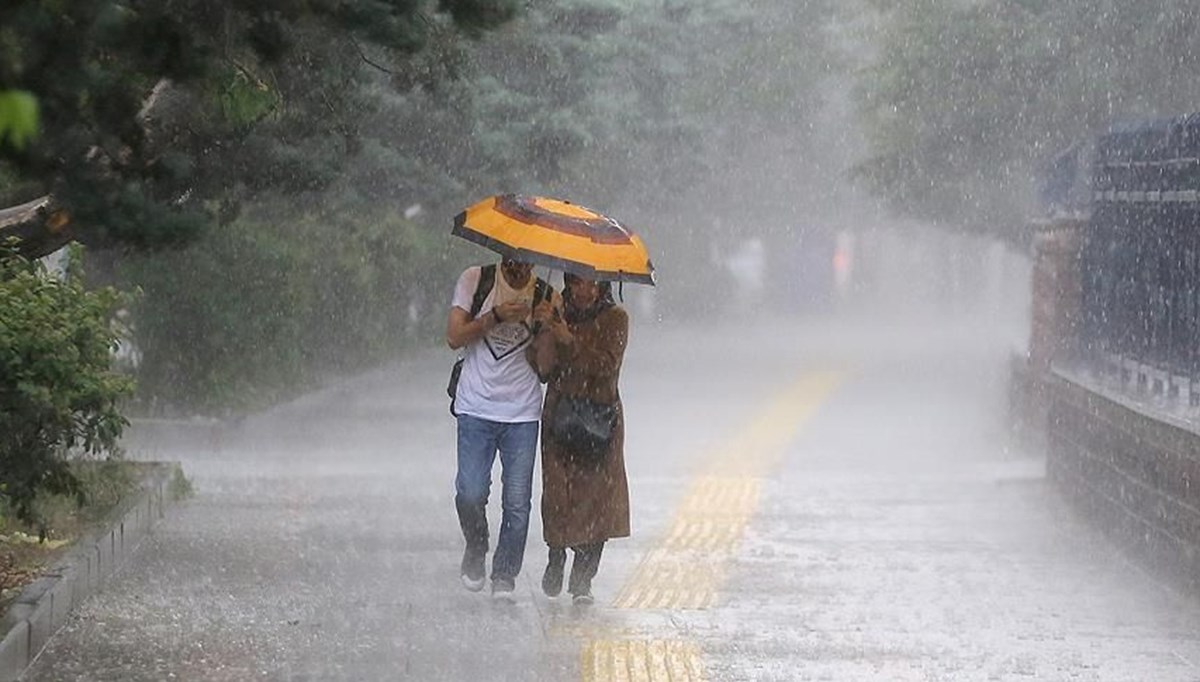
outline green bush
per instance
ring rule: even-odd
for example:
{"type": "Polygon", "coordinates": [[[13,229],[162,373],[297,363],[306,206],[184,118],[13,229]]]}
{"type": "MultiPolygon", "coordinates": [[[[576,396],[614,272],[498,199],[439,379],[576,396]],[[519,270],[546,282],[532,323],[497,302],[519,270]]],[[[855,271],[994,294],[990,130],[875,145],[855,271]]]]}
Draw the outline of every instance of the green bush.
{"type": "Polygon", "coordinates": [[[62,279],[49,275],[40,264],[31,263],[11,254],[0,254],[0,501],[24,522],[36,522],[35,501],[43,494],[66,494],[83,501],[85,490],[67,464],[71,456],[119,455],[117,442],[127,422],[118,410],[118,402],[132,391],[132,381],[112,370],[111,365],[116,336],[111,320],[123,297],[114,289],[86,290],[78,274],[62,279]]]}
{"type": "Polygon", "coordinates": [[[436,294],[439,314],[444,291],[453,281],[436,250],[448,240],[443,232],[429,233],[389,211],[371,215],[332,210],[324,215],[311,214],[267,220],[248,217],[226,226],[217,226],[186,248],[130,258],[119,266],[123,283],[142,292],[132,317],[133,337],[140,353],[138,411],[163,417],[197,413],[218,416],[243,413],[271,405],[334,376],[352,373],[392,356],[425,331],[428,319],[413,323],[407,307],[412,300],[428,305],[436,294]]]}

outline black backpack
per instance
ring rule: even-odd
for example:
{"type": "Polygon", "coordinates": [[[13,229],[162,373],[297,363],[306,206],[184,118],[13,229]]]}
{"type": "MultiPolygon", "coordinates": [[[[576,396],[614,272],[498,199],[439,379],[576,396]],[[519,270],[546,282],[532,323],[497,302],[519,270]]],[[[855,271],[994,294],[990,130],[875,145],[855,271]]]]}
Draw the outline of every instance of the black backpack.
{"type": "MultiPolygon", "coordinates": [[[[481,267],[481,275],[472,299],[471,308],[469,312],[473,321],[478,315],[484,302],[494,287],[497,267],[494,263],[481,267]]],[[[454,407],[458,383],[462,368],[464,357],[460,355],[453,364],[447,388],[447,393],[450,400],[449,410],[452,415],[458,417],[454,407]]],[[[537,278],[535,282],[533,305],[537,306],[541,302],[550,298],[552,289],[547,281],[537,278]]]]}

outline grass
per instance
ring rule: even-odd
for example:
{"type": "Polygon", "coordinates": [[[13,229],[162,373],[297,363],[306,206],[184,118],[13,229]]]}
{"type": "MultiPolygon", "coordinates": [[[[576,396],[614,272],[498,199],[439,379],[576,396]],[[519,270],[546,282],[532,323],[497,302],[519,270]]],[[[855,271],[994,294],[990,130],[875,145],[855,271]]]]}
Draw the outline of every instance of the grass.
{"type": "Polygon", "coordinates": [[[41,522],[33,525],[18,522],[0,500],[0,614],[19,595],[22,589],[42,575],[46,568],[54,565],[80,537],[99,526],[138,492],[142,466],[136,463],[117,460],[102,461],[79,461],[72,467],[83,487],[85,502],[82,506],[74,498],[65,496],[47,496],[37,501],[36,514],[41,522]]]}

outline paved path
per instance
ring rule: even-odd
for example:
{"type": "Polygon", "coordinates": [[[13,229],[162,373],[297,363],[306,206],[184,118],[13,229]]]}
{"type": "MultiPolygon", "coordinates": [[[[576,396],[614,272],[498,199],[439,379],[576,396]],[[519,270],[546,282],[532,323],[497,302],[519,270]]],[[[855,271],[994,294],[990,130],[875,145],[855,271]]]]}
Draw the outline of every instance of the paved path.
{"type": "Polygon", "coordinates": [[[796,323],[749,331],[636,325],[624,380],[635,537],[609,545],[595,589],[599,602],[588,611],[544,598],[536,588],[545,559],[535,523],[515,606],[503,606],[461,589],[456,573],[461,547],[452,505],[453,427],[441,395],[450,354],[438,352],[323,390],[226,432],[161,441],[144,432],[135,447],[141,456],[182,459],[199,492],[174,512],[104,593],[88,601],[35,667],[32,680],[393,680],[1155,680],[1200,681],[1200,602],[1170,593],[1125,562],[1057,501],[1035,456],[1010,449],[1002,425],[1005,345],[978,328],[927,324],[919,328],[796,323]]]}

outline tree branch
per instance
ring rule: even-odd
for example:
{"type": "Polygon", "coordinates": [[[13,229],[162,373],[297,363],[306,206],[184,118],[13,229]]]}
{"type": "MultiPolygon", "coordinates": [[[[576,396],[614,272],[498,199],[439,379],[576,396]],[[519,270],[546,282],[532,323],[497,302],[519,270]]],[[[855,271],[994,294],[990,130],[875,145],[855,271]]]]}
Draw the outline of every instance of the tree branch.
{"type": "Polygon", "coordinates": [[[367,57],[362,48],[357,41],[351,38],[351,42],[355,47],[361,57],[362,61],[380,71],[389,75],[395,75],[395,72],[381,65],[367,57]]]}

